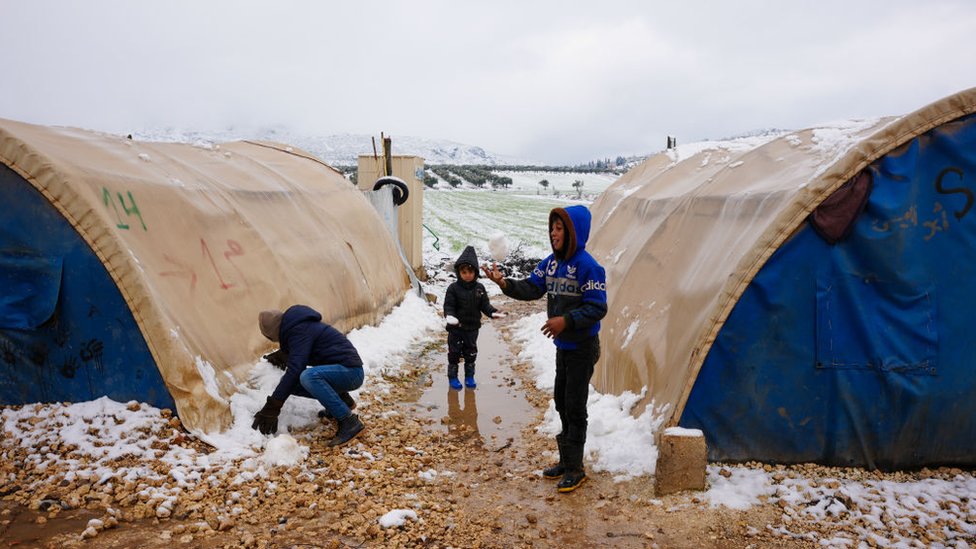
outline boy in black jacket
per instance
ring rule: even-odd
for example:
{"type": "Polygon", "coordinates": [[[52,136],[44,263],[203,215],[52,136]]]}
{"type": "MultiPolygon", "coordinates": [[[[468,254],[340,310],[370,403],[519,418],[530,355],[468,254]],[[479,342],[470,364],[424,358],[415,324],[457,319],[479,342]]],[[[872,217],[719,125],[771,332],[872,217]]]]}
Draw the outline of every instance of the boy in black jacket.
{"type": "Polygon", "coordinates": [[[459,391],[462,387],[458,377],[459,361],[463,357],[465,364],[465,386],[472,389],[476,388],[475,375],[475,363],[477,356],[477,340],[480,327],[482,313],[496,319],[502,316],[490,303],[485,287],[478,281],[478,260],[473,246],[467,246],[456,261],[454,266],[458,279],[447,288],[444,303],[444,314],[447,322],[448,342],[448,374],[450,387],[459,391]]]}

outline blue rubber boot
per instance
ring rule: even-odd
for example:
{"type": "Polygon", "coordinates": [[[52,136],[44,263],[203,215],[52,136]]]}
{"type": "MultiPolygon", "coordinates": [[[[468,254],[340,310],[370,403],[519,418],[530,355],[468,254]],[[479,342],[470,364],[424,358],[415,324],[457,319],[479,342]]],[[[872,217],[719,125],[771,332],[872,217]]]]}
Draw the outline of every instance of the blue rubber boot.
{"type": "Polygon", "coordinates": [[[467,376],[469,377],[465,377],[465,386],[468,388],[473,389],[477,387],[477,385],[473,376],[467,376]]]}
{"type": "Polygon", "coordinates": [[[449,378],[449,384],[451,389],[457,390],[461,390],[463,388],[462,387],[461,383],[457,377],[453,377],[449,378]]]}

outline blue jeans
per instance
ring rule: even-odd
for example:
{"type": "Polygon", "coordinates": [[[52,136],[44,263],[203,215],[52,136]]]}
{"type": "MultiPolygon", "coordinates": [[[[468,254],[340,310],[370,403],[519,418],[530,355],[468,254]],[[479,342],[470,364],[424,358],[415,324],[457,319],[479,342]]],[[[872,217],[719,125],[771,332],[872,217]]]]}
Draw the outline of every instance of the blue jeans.
{"type": "Polygon", "coordinates": [[[300,384],[311,396],[319,401],[332,417],[342,420],[351,415],[351,410],[338,395],[338,392],[348,392],[360,388],[364,380],[364,371],[362,367],[349,368],[341,365],[322,365],[318,366],[310,366],[304,370],[300,376],[300,384]]]}

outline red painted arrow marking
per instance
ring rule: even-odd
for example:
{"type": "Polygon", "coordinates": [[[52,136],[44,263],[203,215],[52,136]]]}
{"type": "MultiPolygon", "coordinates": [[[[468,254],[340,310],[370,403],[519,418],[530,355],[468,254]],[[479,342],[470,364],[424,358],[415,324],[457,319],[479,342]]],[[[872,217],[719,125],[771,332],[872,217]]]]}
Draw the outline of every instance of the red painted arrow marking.
{"type": "Polygon", "coordinates": [[[191,292],[195,289],[195,285],[197,281],[197,276],[194,270],[186,264],[172,258],[164,253],[163,256],[165,260],[177,266],[180,270],[167,271],[158,273],[161,276],[175,276],[185,278],[190,278],[190,288],[191,292]]]}

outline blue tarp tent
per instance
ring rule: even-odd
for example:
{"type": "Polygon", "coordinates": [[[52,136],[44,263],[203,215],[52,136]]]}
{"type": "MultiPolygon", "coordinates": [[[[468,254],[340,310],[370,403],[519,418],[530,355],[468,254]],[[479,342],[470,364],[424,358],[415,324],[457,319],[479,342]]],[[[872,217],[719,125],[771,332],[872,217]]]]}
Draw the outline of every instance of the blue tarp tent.
{"type": "Polygon", "coordinates": [[[887,469],[976,464],[976,342],[970,335],[969,310],[976,305],[976,124],[976,90],[968,90],[900,118],[859,122],[774,136],[752,142],[702,148],[685,158],[672,158],[650,174],[625,179],[593,209],[606,225],[596,228],[593,248],[618,266],[608,269],[608,292],[623,291],[629,312],[612,317],[612,340],[597,379],[608,389],[638,389],[646,379],[648,403],[667,417],[666,424],[703,430],[712,461],[808,462],[887,469]],[[651,221],[643,242],[609,243],[616,217],[632,212],[651,221]],[[661,346],[656,350],[634,347],[635,343],[661,346]],[[691,251],[673,252],[674,245],[691,251]]]}
{"type": "Polygon", "coordinates": [[[90,400],[105,395],[122,402],[135,399],[158,407],[174,409],[175,404],[128,306],[100,260],[62,215],[37,191],[6,165],[0,164],[0,193],[8,207],[0,219],[0,386],[0,404],[19,404],[39,402],[90,400]]]}

